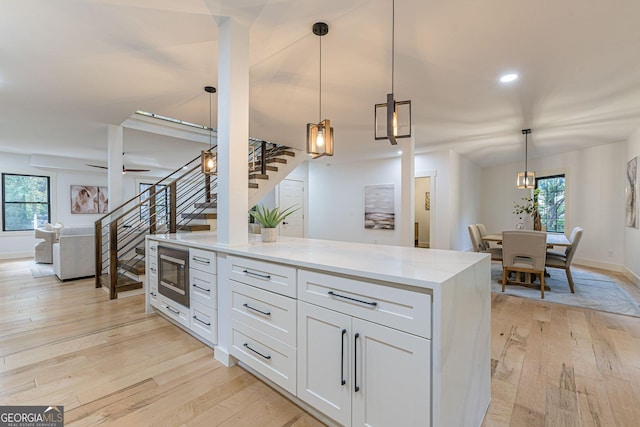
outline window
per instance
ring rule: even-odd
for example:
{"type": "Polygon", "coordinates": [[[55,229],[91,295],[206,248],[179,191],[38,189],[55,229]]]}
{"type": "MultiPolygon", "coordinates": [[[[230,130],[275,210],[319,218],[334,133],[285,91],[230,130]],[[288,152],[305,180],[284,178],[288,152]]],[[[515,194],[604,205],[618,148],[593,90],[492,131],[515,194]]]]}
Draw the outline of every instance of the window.
{"type": "Polygon", "coordinates": [[[40,176],[9,174],[2,173],[2,217],[3,231],[20,231],[33,230],[34,226],[38,227],[50,222],[50,178],[46,176],[40,176]]]}
{"type": "Polygon", "coordinates": [[[548,232],[564,233],[565,229],[565,175],[559,175],[537,178],[536,181],[536,188],[538,192],[537,198],[538,202],[538,208],[541,218],[541,222],[548,232]]]}
{"type": "MultiPolygon", "coordinates": [[[[168,192],[164,191],[167,185],[160,184],[156,185],[155,210],[156,225],[163,225],[167,223],[168,192]]],[[[145,201],[140,208],[140,218],[141,222],[150,225],[151,205],[149,197],[150,197],[154,184],[144,183],[139,183],[140,199],[141,202],[145,201]]]]}

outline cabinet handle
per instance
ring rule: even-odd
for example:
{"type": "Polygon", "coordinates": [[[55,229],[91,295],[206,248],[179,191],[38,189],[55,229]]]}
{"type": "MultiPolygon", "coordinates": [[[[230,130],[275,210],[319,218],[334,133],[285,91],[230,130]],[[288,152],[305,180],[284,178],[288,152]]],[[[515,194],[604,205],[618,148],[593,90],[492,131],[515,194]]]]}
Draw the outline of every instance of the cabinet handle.
{"type": "Polygon", "coordinates": [[[150,248],[150,250],[155,252],[156,250],[157,252],[157,247],[153,246],[150,246],[149,250],[150,248]]]}
{"type": "Polygon", "coordinates": [[[158,272],[157,271],[155,268],[151,267],[150,266],[149,270],[154,273],[158,272]]]}
{"type": "Polygon", "coordinates": [[[209,265],[210,263],[211,262],[207,259],[194,256],[192,256],[192,260],[200,263],[209,265]]]}
{"type": "Polygon", "coordinates": [[[354,337],[354,392],[359,392],[360,388],[357,384],[357,342],[359,337],[359,333],[356,333],[354,337]]]}
{"type": "Polygon", "coordinates": [[[176,315],[179,315],[180,313],[180,312],[167,305],[166,307],[167,309],[168,310],[176,315]]]}
{"type": "Polygon", "coordinates": [[[195,315],[193,317],[194,321],[195,320],[203,324],[203,325],[210,326],[211,326],[211,323],[207,323],[201,320],[195,315]]]}
{"type": "Polygon", "coordinates": [[[255,311],[266,316],[271,316],[271,312],[266,312],[255,308],[250,306],[246,303],[244,303],[243,306],[248,309],[255,311]]]}
{"type": "Polygon", "coordinates": [[[243,346],[267,360],[271,359],[271,356],[269,355],[265,355],[251,348],[248,344],[249,343],[245,343],[243,346]]]}
{"type": "Polygon", "coordinates": [[[210,292],[211,290],[212,289],[207,289],[199,286],[194,283],[192,286],[196,288],[206,292],[210,292]]]}
{"type": "Polygon", "coordinates": [[[245,269],[244,271],[243,269],[243,273],[250,275],[256,276],[262,278],[269,280],[271,279],[271,276],[269,275],[264,275],[250,271],[245,269]]]}
{"type": "Polygon", "coordinates": [[[157,295],[156,293],[152,292],[150,292],[150,295],[154,297],[158,296],[157,295]]]}
{"type": "Polygon", "coordinates": [[[345,385],[346,384],[346,380],[344,378],[344,339],[347,332],[347,330],[343,328],[341,338],[341,385],[345,385]]]}
{"type": "Polygon", "coordinates": [[[361,300],[346,296],[338,294],[332,291],[327,292],[329,295],[349,300],[364,304],[369,305],[373,307],[377,306],[378,303],[374,301],[375,302],[370,302],[361,300]]]}

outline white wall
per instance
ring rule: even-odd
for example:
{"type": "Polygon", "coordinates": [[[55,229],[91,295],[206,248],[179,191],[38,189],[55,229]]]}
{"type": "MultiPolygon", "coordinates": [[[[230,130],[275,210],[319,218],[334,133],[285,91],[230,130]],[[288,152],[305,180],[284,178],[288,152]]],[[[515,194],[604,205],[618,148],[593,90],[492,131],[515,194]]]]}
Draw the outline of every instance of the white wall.
{"type": "MultiPolygon", "coordinates": [[[[51,216],[50,220],[52,223],[61,222],[65,227],[76,226],[92,226],[101,214],[71,214],[70,185],[90,185],[107,186],[107,180],[106,173],[87,173],[66,171],[35,167],[31,166],[31,156],[8,153],[0,153],[0,173],[9,173],[46,176],[50,176],[51,196],[51,216]]],[[[35,239],[33,231],[17,232],[0,232],[0,259],[23,257],[32,257],[34,252],[33,248],[38,239],[35,239]]],[[[134,177],[128,174],[125,178],[124,186],[125,200],[133,196],[137,189],[134,177]]]]}
{"type": "Polygon", "coordinates": [[[415,176],[426,176],[431,175],[432,182],[430,184],[433,190],[431,193],[431,227],[430,232],[431,248],[444,249],[450,249],[450,227],[452,222],[450,216],[450,170],[450,156],[448,151],[441,152],[415,155],[415,176]]]}
{"type": "Polygon", "coordinates": [[[449,152],[450,178],[449,188],[450,206],[450,237],[449,248],[456,250],[473,250],[468,232],[468,225],[472,223],[478,223],[480,215],[481,168],[464,157],[452,151],[449,152]]]}
{"type": "MultiPolygon", "coordinates": [[[[614,143],[558,155],[529,160],[529,164],[538,177],[564,173],[566,178],[566,214],[565,234],[568,235],[573,227],[580,226],[584,228],[583,236],[574,262],[614,270],[622,270],[624,245],[624,203],[625,147],[624,143],[614,143]]],[[[530,194],[530,190],[518,190],[515,185],[517,172],[523,167],[519,162],[483,169],[482,174],[481,207],[480,218],[490,232],[497,232],[507,229],[513,229],[519,220],[513,212],[513,203],[530,194]]]]}
{"type": "Polygon", "coordinates": [[[309,165],[309,220],[308,237],[312,238],[345,241],[397,245],[401,244],[399,221],[400,216],[401,178],[400,157],[390,159],[351,163],[328,165],[321,161],[311,161],[309,165]],[[364,230],[364,185],[394,184],[395,230],[364,230]]]}
{"type": "MultiPolygon", "coordinates": [[[[624,264],[628,270],[632,278],[636,284],[640,285],[640,255],[640,229],[625,227],[624,230],[624,264]]],[[[638,129],[631,137],[627,143],[625,149],[625,161],[624,170],[626,170],[626,162],[637,156],[640,156],[640,129],[638,129]]]]}

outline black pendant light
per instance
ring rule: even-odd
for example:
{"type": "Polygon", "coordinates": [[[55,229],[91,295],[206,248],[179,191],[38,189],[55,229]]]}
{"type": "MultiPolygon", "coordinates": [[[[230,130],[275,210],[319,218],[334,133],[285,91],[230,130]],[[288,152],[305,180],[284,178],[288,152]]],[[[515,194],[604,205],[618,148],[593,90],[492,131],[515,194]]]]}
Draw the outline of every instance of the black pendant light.
{"type": "Polygon", "coordinates": [[[411,137],[411,101],[396,101],[394,96],[395,58],[395,0],[392,0],[392,59],[391,92],[387,94],[387,103],[376,104],[374,109],[375,123],[375,140],[388,139],[392,145],[397,145],[397,138],[406,138],[411,137]]]}
{"type": "Polygon", "coordinates": [[[209,95],[209,115],[210,117],[208,129],[209,131],[209,139],[210,145],[209,150],[203,150],[201,153],[201,170],[203,174],[210,175],[217,175],[217,153],[211,152],[212,146],[212,94],[216,92],[216,88],[212,86],[205,86],[204,89],[209,95]]]}
{"type": "Polygon", "coordinates": [[[313,25],[312,29],[313,33],[319,37],[320,44],[319,77],[319,119],[318,123],[307,123],[307,151],[313,159],[323,156],[333,156],[334,151],[333,136],[333,128],[331,127],[329,119],[322,119],[322,37],[329,33],[329,28],[327,24],[323,22],[318,22],[313,25]]]}

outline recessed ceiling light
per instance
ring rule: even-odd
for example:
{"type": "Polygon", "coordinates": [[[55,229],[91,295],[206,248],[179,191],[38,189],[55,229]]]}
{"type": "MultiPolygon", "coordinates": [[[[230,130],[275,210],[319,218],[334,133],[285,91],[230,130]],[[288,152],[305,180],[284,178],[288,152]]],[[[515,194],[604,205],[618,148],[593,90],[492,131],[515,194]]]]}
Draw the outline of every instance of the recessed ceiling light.
{"type": "Polygon", "coordinates": [[[402,153],[402,150],[398,150],[397,153],[399,155],[403,154],[402,153]]]}
{"type": "Polygon", "coordinates": [[[508,74],[503,75],[500,77],[500,81],[504,83],[511,82],[518,79],[518,74],[514,73],[510,73],[508,74]]]}

